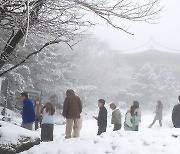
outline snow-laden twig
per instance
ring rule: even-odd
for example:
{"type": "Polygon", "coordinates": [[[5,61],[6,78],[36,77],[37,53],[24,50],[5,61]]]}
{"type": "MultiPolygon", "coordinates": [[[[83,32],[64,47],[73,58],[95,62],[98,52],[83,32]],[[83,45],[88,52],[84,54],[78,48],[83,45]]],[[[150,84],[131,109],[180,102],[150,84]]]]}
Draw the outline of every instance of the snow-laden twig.
{"type": "Polygon", "coordinates": [[[24,63],[30,58],[35,55],[39,53],[46,47],[50,45],[57,44],[61,42],[64,42],[65,43],[72,49],[73,46],[77,44],[77,42],[72,45],[70,45],[68,41],[63,40],[59,39],[54,39],[56,40],[45,43],[39,50],[33,52],[28,55],[21,61],[12,67],[7,70],[2,72],[1,74],[0,72],[0,77],[1,77],[7,73],[15,69],[24,63]]]}
{"type": "Polygon", "coordinates": [[[28,35],[29,27],[30,18],[29,17],[30,13],[29,15],[29,0],[27,0],[27,25],[25,37],[24,43],[23,47],[25,47],[28,35]]]}
{"type": "Polygon", "coordinates": [[[5,45],[10,46],[8,47],[13,47],[7,43],[6,42],[4,39],[0,38],[1,41],[5,43],[5,45]]]}

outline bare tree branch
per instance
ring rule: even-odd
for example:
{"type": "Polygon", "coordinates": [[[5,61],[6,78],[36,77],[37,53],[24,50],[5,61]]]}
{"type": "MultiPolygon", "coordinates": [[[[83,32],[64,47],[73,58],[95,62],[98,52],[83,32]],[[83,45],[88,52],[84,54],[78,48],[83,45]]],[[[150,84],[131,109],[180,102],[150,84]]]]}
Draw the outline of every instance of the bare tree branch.
{"type": "MultiPolygon", "coordinates": [[[[34,34],[40,37],[44,35],[55,37],[56,38],[57,36],[59,40],[66,40],[68,45],[68,41],[74,40],[75,37],[79,36],[85,32],[90,27],[96,24],[93,19],[92,21],[84,18],[89,12],[93,13],[98,17],[99,17],[110,25],[114,28],[121,30],[128,34],[135,35],[129,31],[129,25],[125,26],[119,23],[123,20],[136,21],[143,21],[151,23],[157,18],[157,14],[163,9],[158,7],[160,0],[147,0],[146,2],[138,3],[133,0],[87,0],[62,0],[60,1],[54,0],[2,0],[0,2],[0,29],[13,32],[9,37],[5,39],[0,36],[1,40],[9,40],[1,43],[4,44],[4,48],[0,55],[0,69],[5,65],[12,61],[15,52],[19,43],[24,39],[24,46],[27,41],[27,36],[34,34]]],[[[21,59],[24,53],[22,52],[16,59],[21,59]]],[[[47,42],[52,39],[46,38],[47,42]]]]}
{"type": "Polygon", "coordinates": [[[24,63],[33,56],[41,52],[42,52],[43,49],[51,45],[61,43],[59,42],[64,42],[65,43],[72,49],[74,48],[71,48],[79,42],[74,43],[76,44],[70,45],[69,42],[62,40],[58,40],[60,39],[52,41],[46,43],[38,50],[33,52],[28,55],[21,61],[12,67],[7,70],[6,70],[1,73],[0,72],[0,77],[1,77],[7,73],[15,69],[24,63]]]}

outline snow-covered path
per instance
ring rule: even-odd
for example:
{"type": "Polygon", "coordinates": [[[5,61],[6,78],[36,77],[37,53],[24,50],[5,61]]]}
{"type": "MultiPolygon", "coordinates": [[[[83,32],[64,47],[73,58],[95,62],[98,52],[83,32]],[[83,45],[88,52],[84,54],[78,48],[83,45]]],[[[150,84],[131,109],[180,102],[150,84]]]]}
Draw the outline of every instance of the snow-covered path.
{"type": "Polygon", "coordinates": [[[150,123],[151,123],[153,119],[153,115],[143,115],[142,124],[139,132],[125,132],[123,129],[117,132],[112,132],[112,127],[109,123],[109,126],[107,132],[100,136],[96,136],[97,130],[96,121],[92,119],[83,121],[83,125],[80,138],[64,140],[64,135],[65,125],[56,125],[54,133],[54,141],[47,143],[41,143],[40,145],[36,146],[25,152],[20,154],[121,154],[163,154],[179,154],[180,148],[180,137],[176,138],[172,137],[172,135],[180,135],[180,130],[172,128],[171,120],[170,119],[170,115],[165,115],[163,123],[163,128],[159,128],[158,123],[151,129],[147,128],[150,123]]]}

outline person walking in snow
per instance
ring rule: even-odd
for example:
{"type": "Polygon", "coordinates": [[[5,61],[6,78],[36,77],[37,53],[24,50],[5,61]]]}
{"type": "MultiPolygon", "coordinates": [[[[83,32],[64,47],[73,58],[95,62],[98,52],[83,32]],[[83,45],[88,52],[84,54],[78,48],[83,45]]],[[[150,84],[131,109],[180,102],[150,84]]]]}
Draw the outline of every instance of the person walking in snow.
{"type": "Polygon", "coordinates": [[[138,109],[138,107],[134,105],[132,105],[130,109],[131,110],[128,110],[125,116],[124,129],[127,131],[136,131],[136,121],[138,109]]]}
{"type": "Polygon", "coordinates": [[[138,108],[136,119],[136,123],[135,124],[136,126],[135,131],[138,131],[139,129],[139,125],[141,122],[141,112],[140,108],[139,103],[138,101],[133,101],[133,105],[137,108],[138,108]]]}
{"type": "Polygon", "coordinates": [[[27,92],[23,92],[22,94],[21,92],[21,96],[20,98],[23,103],[22,119],[22,123],[21,127],[25,128],[29,130],[32,130],[32,127],[35,120],[35,114],[34,107],[32,101],[28,98],[28,94],[27,92]]]}
{"type": "Polygon", "coordinates": [[[42,115],[42,119],[41,132],[41,141],[44,142],[53,141],[53,137],[54,123],[54,118],[53,116],[55,112],[55,109],[53,105],[51,105],[53,104],[49,102],[47,103],[46,103],[44,107],[43,107],[41,111],[42,115]]]}
{"type": "Polygon", "coordinates": [[[39,123],[41,127],[41,124],[42,118],[41,111],[43,107],[39,100],[37,100],[36,99],[34,108],[35,112],[35,129],[36,131],[39,127],[39,123]]]}
{"type": "Polygon", "coordinates": [[[63,107],[63,115],[66,119],[66,134],[65,138],[67,139],[73,137],[71,136],[75,137],[75,138],[80,136],[80,130],[82,126],[82,122],[81,115],[80,115],[82,111],[82,103],[80,99],[80,97],[76,96],[74,91],[72,89],[68,89],[66,93],[66,96],[63,107]],[[72,133],[72,129],[74,129],[73,135],[72,133]]]}
{"type": "Polygon", "coordinates": [[[179,99],[179,103],[178,104],[174,106],[172,113],[172,121],[175,128],[180,128],[180,96],[177,98],[179,99]]]}
{"type": "Polygon", "coordinates": [[[111,109],[113,110],[112,115],[111,124],[114,124],[114,128],[113,131],[115,131],[120,130],[122,125],[121,122],[121,114],[120,110],[116,107],[115,103],[111,103],[110,106],[111,109]]]}
{"type": "Polygon", "coordinates": [[[98,102],[99,112],[98,117],[94,117],[97,121],[98,127],[98,131],[97,135],[101,135],[102,133],[106,132],[107,124],[107,109],[105,107],[105,100],[103,99],[99,99],[98,102]]]}
{"type": "Polygon", "coordinates": [[[155,112],[156,114],[154,119],[152,123],[153,124],[150,124],[149,128],[150,128],[154,125],[157,120],[159,120],[160,127],[162,127],[162,121],[163,113],[162,115],[163,109],[163,105],[161,101],[159,101],[161,100],[157,101],[156,111],[155,112]]]}

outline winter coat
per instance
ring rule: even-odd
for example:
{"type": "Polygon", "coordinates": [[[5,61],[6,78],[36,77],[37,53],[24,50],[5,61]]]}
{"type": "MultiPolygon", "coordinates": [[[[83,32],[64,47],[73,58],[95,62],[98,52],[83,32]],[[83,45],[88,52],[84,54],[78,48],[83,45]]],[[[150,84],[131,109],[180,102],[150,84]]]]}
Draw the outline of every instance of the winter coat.
{"type": "Polygon", "coordinates": [[[112,113],[112,118],[111,123],[114,124],[121,124],[121,113],[119,109],[115,109],[112,113]]]}
{"type": "Polygon", "coordinates": [[[101,127],[106,127],[107,125],[107,109],[103,106],[101,107],[100,108],[98,117],[97,121],[98,119],[98,126],[101,127]]]}
{"type": "Polygon", "coordinates": [[[68,119],[80,119],[80,115],[82,111],[82,103],[79,97],[74,94],[75,93],[70,93],[65,99],[63,107],[63,116],[67,118],[68,119]]]}
{"type": "Polygon", "coordinates": [[[36,117],[42,116],[41,115],[41,111],[43,107],[43,106],[39,104],[40,105],[35,105],[34,108],[36,117]]]}
{"type": "Polygon", "coordinates": [[[130,112],[131,111],[128,111],[125,116],[124,129],[127,131],[135,131],[136,125],[136,116],[134,115],[133,117],[130,112]]]}
{"type": "Polygon", "coordinates": [[[53,117],[55,116],[48,114],[50,113],[46,112],[46,109],[43,109],[42,116],[42,124],[54,124],[54,118],[53,117]]]}
{"type": "Polygon", "coordinates": [[[156,107],[156,111],[155,112],[156,114],[155,119],[158,120],[162,120],[162,118],[163,114],[162,116],[163,108],[163,104],[158,104],[156,107]]]}
{"type": "Polygon", "coordinates": [[[24,100],[23,105],[23,109],[22,116],[23,124],[29,123],[33,123],[35,120],[35,113],[33,104],[31,100],[27,98],[27,99],[24,100]]]}
{"type": "Polygon", "coordinates": [[[172,114],[172,120],[174,127],[180,127],[180,104],[178,104],[174,106],[172,114]]]}

